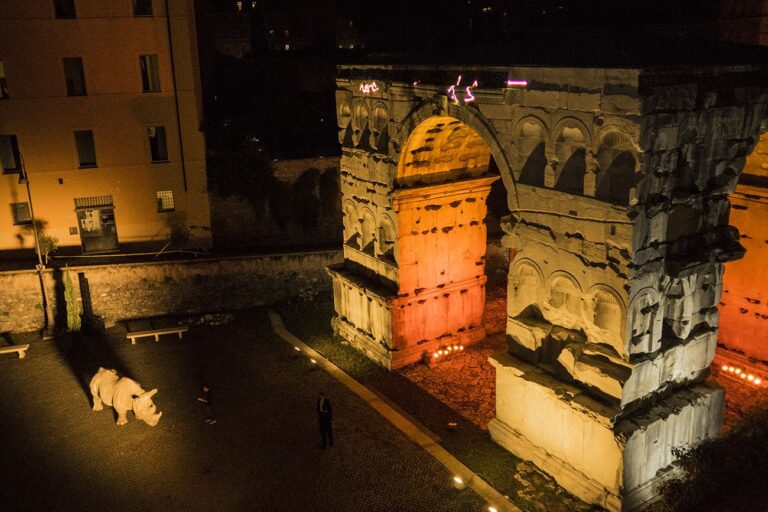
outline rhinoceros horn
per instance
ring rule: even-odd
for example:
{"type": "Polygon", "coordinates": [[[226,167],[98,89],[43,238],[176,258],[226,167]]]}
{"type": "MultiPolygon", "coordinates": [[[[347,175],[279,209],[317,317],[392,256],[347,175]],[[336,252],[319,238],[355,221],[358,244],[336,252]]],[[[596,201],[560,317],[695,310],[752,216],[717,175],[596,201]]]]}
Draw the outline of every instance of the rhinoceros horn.
{"type": "Polygon", "coordinates": [[[157,425],[162,415],[162,412],[156,412],[156,407],[150,398],[158,392],[157,388],[150,391],[142,393],[136,397],[133,410],[137,418],[145,421],[148,425],[153,426],[157,425]]]}

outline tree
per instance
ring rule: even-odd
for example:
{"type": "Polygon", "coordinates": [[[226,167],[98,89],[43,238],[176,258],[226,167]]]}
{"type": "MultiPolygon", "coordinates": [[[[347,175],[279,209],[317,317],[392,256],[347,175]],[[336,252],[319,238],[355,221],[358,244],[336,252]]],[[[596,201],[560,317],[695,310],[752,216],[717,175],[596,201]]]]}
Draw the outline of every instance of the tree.
{"type": "Polygon", "coordinates": [[[40,232],[39,239],[40,251],[45,263],[48,264],[49,260],[49,255],[55,252],[58,248],[58,238],[52,235],[47,235],[40,232]]]}

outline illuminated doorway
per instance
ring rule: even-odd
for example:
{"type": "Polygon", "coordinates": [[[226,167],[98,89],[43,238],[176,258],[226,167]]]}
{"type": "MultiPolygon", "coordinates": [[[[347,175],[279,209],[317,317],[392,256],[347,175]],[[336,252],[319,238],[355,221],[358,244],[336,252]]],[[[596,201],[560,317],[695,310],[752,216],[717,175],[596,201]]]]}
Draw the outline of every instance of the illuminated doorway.
{"type": "Polygon", "coordinates": [[[112,196],[97,196],[97,197],[75,198],[76,212],[83,253],[111,252],[117,250],[118,246],[117,233],[112,196]]]}

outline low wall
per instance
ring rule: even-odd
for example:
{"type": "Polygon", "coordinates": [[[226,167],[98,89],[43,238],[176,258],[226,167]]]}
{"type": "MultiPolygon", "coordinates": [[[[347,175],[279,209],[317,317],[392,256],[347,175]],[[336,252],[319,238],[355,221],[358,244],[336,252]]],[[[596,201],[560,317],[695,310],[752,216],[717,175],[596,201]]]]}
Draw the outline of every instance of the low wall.
{"type": "MultiPolygon", "coordinates": [[[[331,282],[324,269],[327,265],[342,262],[341,250],[165,262],[139,263],[97,266],[69,267],[73,284],[82,297],[81,282],[86,279],[90,298],[93,313],[102,316],[108,326],[118,320],[176,314],[212,312],[246,308],[264,303],[273,303],[290,297],[311,295],[331,287],[331,282]]],[[[27,332],[42,328],[41,294],[37,272],[29,271],[0,272],[0,332],[27,332]]],[[[56,320],[66,323],[62,271],[48,269],[45,276],[46,285],[56,320]]]]}

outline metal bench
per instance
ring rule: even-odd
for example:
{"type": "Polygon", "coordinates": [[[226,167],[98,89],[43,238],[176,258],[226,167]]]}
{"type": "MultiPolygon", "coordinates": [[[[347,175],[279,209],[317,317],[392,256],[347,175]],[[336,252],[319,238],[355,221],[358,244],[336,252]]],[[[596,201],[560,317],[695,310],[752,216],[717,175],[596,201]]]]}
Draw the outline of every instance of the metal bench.
{"type": "Polygon", "coordinates": [[[131,344],[135,346],[137,338],[148,337],[153,336],[156,342],[158,342],[161,335],[168,334],[177,334],[179,339],[182,339],[183,333],[188,331],[188,326],[183,325],[159,327],[153,325],[147,329],[127,332],[126,338],[131,340],[131,344]]]}
{"type": "Polygon", "coordinates": [[[30,345],[28,344],[24,344],[22,345],[18,345],[4,346],[0,347],[0,354],[4,354],[16,352],[18,355],[19,359],[25,358],[26,352],[30,345]]]}

